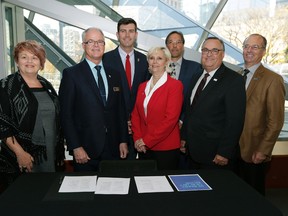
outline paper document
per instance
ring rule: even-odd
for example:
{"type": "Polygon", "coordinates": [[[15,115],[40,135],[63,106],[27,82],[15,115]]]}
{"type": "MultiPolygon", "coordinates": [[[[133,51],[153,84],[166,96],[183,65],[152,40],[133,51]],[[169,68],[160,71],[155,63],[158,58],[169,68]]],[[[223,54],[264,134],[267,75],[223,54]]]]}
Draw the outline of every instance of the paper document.
{"type": "Polygon", "coordinates": [[[60,193],[73,192],[94,192],[95,190],[97,176],[65,176],[59,190],[60,193]]]}
{"type": "Polygon", "coordinates": [[[130,180],[130,178],[115,178],[99,177],[97,181],[96,187],[95,194],[128,194],[129,190],[130,180]]]}
{"type": "Polygon", "coordinates": [[[208,190],[212,190],[212,188],[197,174],[189,174],[185,175],[169,175],[169,177],[174,185],[178,191],[191,191],[208,190]]]}
{"type": "Polygon", "coordinates": [[[134,178],[135,180],[138,192],[139,193],[147,193],[166,192],[172,192],[174,191],[170,184],[165,176],[135,176],[134,178]]]}

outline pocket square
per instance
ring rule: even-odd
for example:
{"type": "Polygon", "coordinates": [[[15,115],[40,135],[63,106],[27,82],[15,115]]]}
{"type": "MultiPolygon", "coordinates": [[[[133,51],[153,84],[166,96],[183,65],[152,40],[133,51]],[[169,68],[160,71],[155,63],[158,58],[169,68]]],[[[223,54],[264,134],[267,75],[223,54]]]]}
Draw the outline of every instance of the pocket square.
{"type": "Polygon", "coordinates": [[[120,91],[120,87],[113,87],[113,91],[116,92],[120,91]]]}

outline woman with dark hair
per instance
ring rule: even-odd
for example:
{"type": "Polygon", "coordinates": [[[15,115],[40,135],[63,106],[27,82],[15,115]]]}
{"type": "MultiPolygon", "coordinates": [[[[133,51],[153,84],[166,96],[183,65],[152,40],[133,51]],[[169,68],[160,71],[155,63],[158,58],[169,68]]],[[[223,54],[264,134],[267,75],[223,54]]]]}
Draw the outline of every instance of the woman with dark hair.
{"type": "Polygon", "coordinates": [[[17,176],[22,172],[55,172],[57,165],[63,165],[64,155],[64,140],[60,129],[59,118],[59,110],[58,97],[54,88],[49,82],[38,74],[38,70],[43,70],[46,57],[46,53],[43,47],[37,41],[28,40],[17,44],[14,50],[14,58],[18,68],[17,72],[10,75],[0,81],[0,139],[2,140],[0,156],[1,156],[0,165],[0,171],[6,177],[17,176]]]}

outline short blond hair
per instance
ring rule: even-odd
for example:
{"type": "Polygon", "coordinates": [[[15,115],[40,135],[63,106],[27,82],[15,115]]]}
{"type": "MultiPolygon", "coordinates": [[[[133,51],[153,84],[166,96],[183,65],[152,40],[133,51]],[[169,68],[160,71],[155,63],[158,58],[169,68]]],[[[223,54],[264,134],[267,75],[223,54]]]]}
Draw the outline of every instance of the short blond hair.
{"type": "Polygon", "coordinates": [[[165,56],[168,61],[168,63],[171,59],[171,54],[169,50],[167,49],[169,48],[163,47],[153,47],[149,49],[147,55],[147,60],[148,60],[150,56],[154,53],[155,53],[159,51],[163,51],[163,52],[165,56]]]}

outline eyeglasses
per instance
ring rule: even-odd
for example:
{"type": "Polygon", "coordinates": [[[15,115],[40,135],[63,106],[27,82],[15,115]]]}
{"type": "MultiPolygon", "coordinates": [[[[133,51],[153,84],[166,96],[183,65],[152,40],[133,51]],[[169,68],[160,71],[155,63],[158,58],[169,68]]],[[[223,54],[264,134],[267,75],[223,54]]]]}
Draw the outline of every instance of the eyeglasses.
{"type": "Polygon", "coordinates": [[[168,41],[168,45],[174,44],[177,45],[183,44],[183,41],[179,40],[178,41],[174,41],[170,40],[172,41],[168,41]]]}
{"type": "Polygon", "coordinates": [[[206,55],[210,53],[214,55],[216,55],[221,51],[223,51],[223,49],[220,49],[214,48],[210,50],[206,48],[202,48],[201,50],[203,54],[207,54],[206,55]]]}
{"type": "Polygon", "coordinates": [[[257,50],[265,48],[265,47],[257,45],[251,45],[251,46],[247,44],[246,44],[241,47],[244,49],[250,49],[251,47],[251,50],[257,50]]]}
{"type": "Polygon", "coordinates": [[[91,39],[87,40],[89,41],[83,42],[83,43],[89,46],[97,45],[102,46],[106,45],[105,44],[105,41],[100,40],[96,41],[95,41],[91,39]]]}

